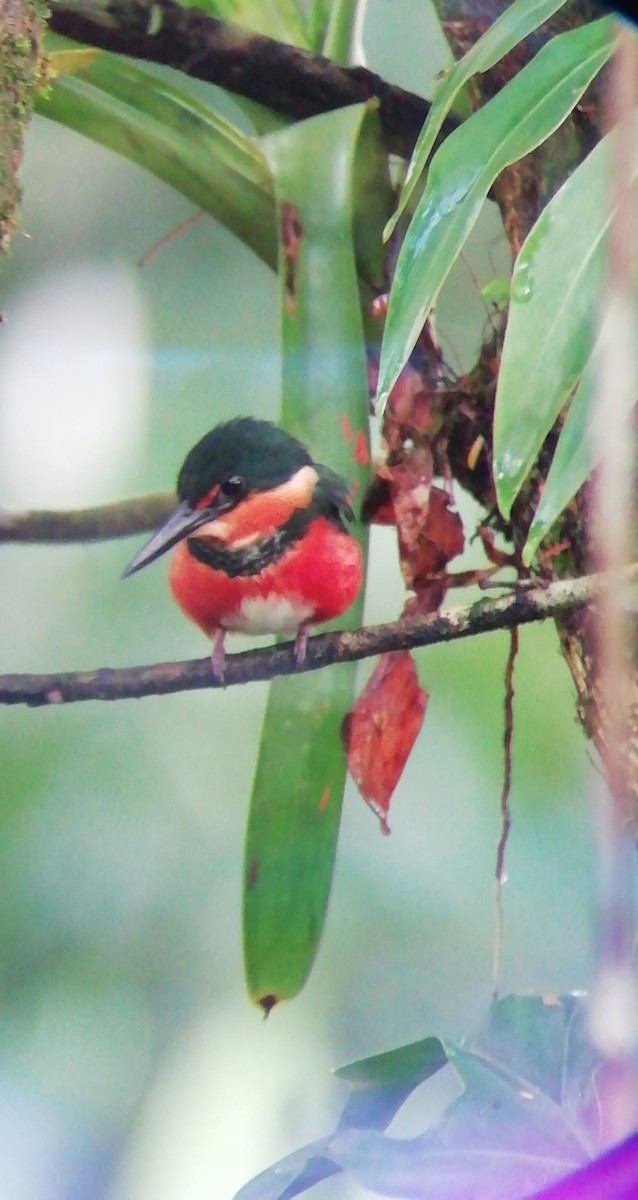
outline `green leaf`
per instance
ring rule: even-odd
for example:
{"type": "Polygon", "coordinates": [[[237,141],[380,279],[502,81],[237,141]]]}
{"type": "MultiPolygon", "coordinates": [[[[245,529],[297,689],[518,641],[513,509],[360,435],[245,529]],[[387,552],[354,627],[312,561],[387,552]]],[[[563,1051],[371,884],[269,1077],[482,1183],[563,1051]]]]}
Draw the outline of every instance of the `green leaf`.
{"type": "Polygon", "coordinates": [[[314,53],[320,53],[323,47],[332,7],[332,0],[310,0],[308,19],[308,36],[314,53]]]}
{"type": "MultiPolygon", "coordinates": [[[[579,166],[547,205],[520,250],[513,273],[509,315],[498,380],[494,424],[494,474],[500,510],[507,516],[515,498],[533,466],[543,441],[581,378],[592,355],[605,264],[606,236],[614,211],[609,190],[611,141],[608,134],[579,166]]],[[[565,446],[560,438],[549,490],[545,488],[526,553],[528,557],[587,474],[590,463],[586,447],[585,418],[592,386],[591,367],[567,430],[565,446]]],[[[638,161],[633,172],[634,187],[638,179],[638,161]]],[[[595,465],[595,449],[590,464],[595,465]]]]}
{"type": "Polygon", "coordinates": [[[555,1100],[543,1086],[537,1087],[528,1076],[513,1069],[500,1052],[494,1059],[480,1050],[448,1047],[449,1058],[464,1087],[464,1094],[449,1107],[442,1123],[444,1129],[433,1133],[432,1144],[453,1141],[458,1134],[465,1149],[482,1148],[490,1150],[496,1155],[501,1150],[565,1162],[565,1170],[584,1162],[588,1155],[582,1139],[575,1135],[571,1121],[561,1109],[559,1100],[555,1100]],[[485,1121],[486,1111],[491,1113],[488,1130],[485,1121]]]}
{"type": "Polygon", "coordinates": [[[568,115],[589,83],[612,54],[616,28],[608,17],[553,38],[535,58],[488,103],[474,114],[445,141],[432,160],[427,185],[410,224],[398,258],[394,282],[391,291],[379,369],[378,404],[381,408],[412,350],[425,321],[450,270],[475,223],[492,182],[506,166],[524,156],[549,136],[568,115]]]}
{"type": "Polygon", "coordinates": [[[335,1073],[339,1078],[350,1082],[353,1086],[338,1124],[338,1131],[354,1128],[384,1129],[403,1105],[413,1090],[448,1064],[448,1055],[438,1038],[427,1038],[420,1041],[355,1062],[338,1069],[335,1073]]]}
{"type": "MultiPolygon", "coordinates": [[[[581,486],[601,461],[600,444],[592,433],[590,421],[600,373],[600,344],[605,334],[601,327],[570,403],[539,503],[531,524],[523,551],[523,561],[529,566],[538,547],[581,486]]],[[[627,419],[635,406],[635,396],[627,395],[624,415],[627,419]]],[[[634,337],[638,343],[638,324],[635,324],[634,337]]],[[[634,435],[628,426],[627,437],[631,439],[634,435]]]]}
{"type": "Polygon", "coordinates": [[[493,23],[464,56],[450,68],[436,88],[430,111],[419,136],[409,165],[397,208],[387,225],[384,237],[389,237],[412,195],[424,171],[431,152],[445,119],[459,94],[473,75],[489,70],[524,38],[546,21],[564,4],[567,0],[515,0],[493,23]]]}
{"type": "Polygon", "coordinates": [[[333,0],[330,16],[321,53],[339,64],[346,66],[363,62],[363,53],[362,34],[367,0],[333,0]]]}
{"type": "Polygon", "coordinates": [[[494,305],[501,310],[507,307],[509,301],[510,289],[510,279],[505,277],[494,277],[481,287],[481,295],[487,304],[494,305]]]}
{"type": "Polygon", "coordinates": [[[69,43],[68,47],[50,51],[48,57],[49,66],[53,78],[61,74],[67,74],[71,75],[83,72],[101,55],[101,51],[92,47],[84,47],[69,43]]]}
{"type": "MultiPolygon", "coordinates": [[[[337,1132],[353,1129],[384,1129],[399,1110],[414,1089],[447,1064],[448,1060],[442,1044],[436,1037],[427,1039],[344,1066],[335,1072],[337,1076],[354,1084],[339,1122],[337,1132]]],[[[284,1196],[288,1200],[341,1170],[329,1157],[330,1138],[323,1138],[292,1154],[255,1178],[237,1194],[236,1200],[277,1200],[284,1196]]]]}
{"type": "Polygon", "coordinates": [[[339,1172],[340,1168],[323,1157],[329,1139],[322,1139],[294,1152],[260,1174],[240,1189],[233,1200],[285,1200],[289,1200],[324,1179],[339,1172]]]}
{"type": "Polygon", "coordinates": [[[588,423],[596,383],[594,359],[590,358],[575,390],[558,442],[537,510],[534,515],[523,551],[523,560],[526,565],[530,564],[541,542],[594,468],[594,447],[589,432],[588,423]]]}
{"type": "MultiPolygon", "coordinates": [[[[72,74],[60,74],[46,94],[37,98],[37,111],[120,153],[168,183],[203,210],[221,222],[272,267],[276,261],[276,238],[274,197],[269,166],[258,144],[202,103],[149,70],[140,69],[111,54],[101,53],[89,60],[70,58],[72,74]]],[[[57,38],[46,43],[61,52],[73,47],[73,43],[57,38]]]]}
{"type": "Polygon", "coordinates": [[[549,995],[512,995],[492,1004],[477,1034],[464,1043],[464,1048],[477,1052],[494,1062],[500,1062],[532,1087],[541,1091],[560,1107],[560,1117],[580,1147],[593,1153],[599,1144],[599,1104],[596,1098],[596,1075],[601,1058],[592,1048],[589,1034],[587,1009],[581,994],[549,995]],[[595,1127],[591,1127],[591,1112],[595,1113],[595,1127]]]}
{"type": "Polygon", "coordinates": [[[498,1200],[530,1193],[585,1161],[589,1153],[567,1101],[573,1099],[574,1084],[591,1098],[590,1086],[595,1066],[591,1053],[584,1059],[578,1051],[584,1045],[585,1022],[582,1006],[571,998],[546,1003],[539,997],[511,997],[493,1006],[479,1035],[461,1047],[446,1046],[445,1051],[463,1086],[463,1094],[448,1106],[438,1124],[412,1139],[391,1138],[372,1126],[338,1130],[323,1153],[364,1186],[385,1195],[452,1200],[465,1200],[468,1195],[480,1195],[482,1200],[498,1200]]]}
{"type": "Polygon", "coordinates": [[[360,1185],[374,1192],[407,1200],[463,1200],[480,1195],[481,1200],[502,1200],[531,1195],[549,1183],[563,1176],[580,1164],[570,1158],[532,1155],[524,1150],[511,1150],[496,1144],[486,1150],[479,1146],[464,1150],[453,1144],[434,1148],[429,1145],[429,1139],[393,1139],[373,1129],[340,1134],[330,1142],[329,1156],[360,1185]]]}
{"type": "Polygon", "coordinates": [[[308,50],[312,49],[308,37],[300,6],[295,0],[181,0],[185,7],[196,7],[213,16],[239,25],[273,39],[295,45],[308,50]]]}
{"type": "MultiPolygon", "coordinates": [[[[263,145],[273,172],[281,232],[280,271],[283,371],[282,424],[310,447],[314,455],[361,489],[369,472],[353,455],[356,434],[367,444],[368,404],[365,350],[354,251],[352,212],[354,186],[355,165],[357,144],[367,155],[371,143],[360,136],[367,122],[377,123],[376,114],[359,105],[305,121],[265,139],[263,145]],[[292,212],[298,227],[298,239],[292,249],[287,232],[292,212]]],[[[350,664],[302,676],[277,679],[271,685],[246,834],[244,898],[244,956],[249,993],[265,1006],[296,995],[307,977],[321,936],[331,884],[346,770],[339,729],[353,697],[354,669],[350,664]]],[[[361,598],[337,624],[353,629],[361,622],[361,598]]]]}
{"type": "Polygon", "coordinates": [[[448,1064],[448,1055],[439,1038],[427,1038],[420,1041],[349,1064],[337,1070],[335,1074],[353,1085],[337,1127],[337,1132],[353,1129],[385,1129],[413,1091],[448,1064]]]}
{"type": "Polygon", "coordinates": [[[439,1039],[430,1037],[410,1044],[347,1064],[335,1070],[336,1076],[358,1086],[375,1087],[413,1087],[441,1069],[448,1061],[447,1055],[439,1039]]]}
{"type": "Polygon", "coordinates": [[[464,1200],[477,1195],[483,1200],[507,1200],[532,1193],[587,1161],[603,1144],[605,1113],[601,1112],[597,1081],[602,1061],[589,1045],[587,1009],[582,996],[514,995],[492,1004],[478,1033],[459,1046],[444,1045],[434,1037],[351,1065],[339,1073],[356,1081],[334,1134],[308,1146],[268,1170],[241,1191],[239,1200],[288,1200],[340,1169],[375,1193],[419,1200],[464,1200]],[[464,1091],[447,1106],[437,1124],[428,1124],[417,1137],[399,1139],[382,1132],[420,1081],[427,1079],[448,1062],[454,1070],[464,1091]]]}

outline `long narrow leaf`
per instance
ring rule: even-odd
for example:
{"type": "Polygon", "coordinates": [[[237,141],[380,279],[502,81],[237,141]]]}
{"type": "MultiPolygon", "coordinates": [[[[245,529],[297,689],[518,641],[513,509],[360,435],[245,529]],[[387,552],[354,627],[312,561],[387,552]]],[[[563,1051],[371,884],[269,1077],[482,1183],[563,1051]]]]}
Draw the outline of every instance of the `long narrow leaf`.
{"type": "Polygon", "coordinates": [[[342,65],[363,64],[363,47],[362,36],[367,0],[333,0],[329,21],[321,53],[342,65]]]}
{"type": "Polygon", "coordinates": [[[491,100],[448,138],[432,160],[425,192],[416,210],[400,252],[388,310],[379,371],[378,402],[381,407],[412,350],[441,287],[475,223],[493,180],[503,169],[535,148],[562,123],[591,81],[611,55],[615,39],[615,27],[607,17],[554,38],[540,53],[491,100]]]}
{"type": "MultiPolygon", "coordinates": [[[[604,138],[550,201],[523,245],[516,262],[512,282],[510,309],[497,390],[494,429],[494,473],[500,510],[507,515],[538,454],[539,449],[580,378],[592,354],[604,266],[606,236],[613,213],[609,185],[611,136],[604,138]]],[[[583,446],[576,452],[574,435],[586,436],[586,401],[592,383],[588,378],[559,443],[554,467],[534,527],[534,546],[561,510],[557,505],[568,501],[586,476],[589,455],[583,446]]],[[[638,161],[633,170],[634,187],[638,186],[638,161]]]]}
{"type": "Polygon", "coordinates": [[[389,237],[424,172],[428,159],[444,121],[459,94],[473,75],[489,70],[524,38],[546,21],[565,4],[566,0],[515,0],[494,22],[462,58],[451,67],[436,90],[428,116],[418,139],[409,165],[396,211],[388,223],[384,236],[389,237]]]}
{"type": "Polygon", "coordinates": [[[308,16],[308,35],[314,53],[320,53],[324,44],[332,7],[332,0],[310,0],[310,4],[308,16]]]}
{"type": "Polygon", "coordinates": [[[594,461],[593,448],[589,434],[588,421],[595,384],[595,367],[593,357],[587,365],[574,394],[559,440],[538,507],[534,515],[523,552],[523,561],[528,565],[541,542],[593,469],[594,461]]]}
{"type": "Polygon", "coordinates": [[[310,50],[312,47],[309,42],[300,4],[295,0],[182,0],[185,6],[199,8],[211,15],[239,25],[269,37],[310,50]]]}
{"type": "MultiPolygon", "coordinates": [[[[352,204],[355,151],[364,122],[377,119],[359,105],[300,123],[265,140],[264,146],[273,170],[282,235],[280,254],[283,372],[282,424],[311,447],[313,454],[360,488],[367,474],[363,455],[352,450],[367,444],[368,406],[365,353],[353,243],[352,204]],[[285,231],[293,212],[297,232],[292,241],[285,231]]],[[[299,992],[310,969],[322,931],[331,884],[346,770],[339,728],[351,701],[355,673],[349,664],[309,675],[276,680],[271,686],[246,835],[244,899],[244,956],[249,993],[266,1008],[299,992]]],[[[360,622],[362,606],[360,599],[338,623],[353,628],[360,622]]]]}
{"type": "MultiPolygon", "coordinates": [[[[599,465],[601,454],[600,444],[594,439],[590,425],[590,418],[598,374],[599,359],[598,338],[574,394],[565,420],[538,507],[532,521],[523,553],[523,561],[529,566],[538,547],[558,518],[594,469],[599,465]]],[[[635,332],[638,341],[638,326],[635,332]]],[[[632,436],[628,427],[627,436],[632,436]]]]}
{"type": "MultiPolygon", "coordinates": [[[[58,64],[69,68],[72,73],[59,75],[46,95],[38,97],[37,111],[120,153],[169,184],[232,231],[270,266],[276,264],[276,240],[274,196],[269,166],[257,143],[189,94],[175,87],[149,70],[143,70],[111,54],[98,53],[83,60],[73,57],[53,59],[58,64]]],[[[74,46],[58,38],[51,44],[56,48],[74,46]]]]}

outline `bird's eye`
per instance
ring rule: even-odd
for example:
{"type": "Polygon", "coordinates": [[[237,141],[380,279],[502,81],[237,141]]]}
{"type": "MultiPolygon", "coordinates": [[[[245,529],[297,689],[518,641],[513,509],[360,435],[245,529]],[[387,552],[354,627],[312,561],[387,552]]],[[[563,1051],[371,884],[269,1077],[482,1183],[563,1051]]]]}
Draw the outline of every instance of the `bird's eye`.
{"type": "Polygon", "coordinates": [[[220,485],[220,490],[222,494],[230,499],[237,499],[243,492],[245,487],[243,478],[237,475],[231,475],[220,485]]]}

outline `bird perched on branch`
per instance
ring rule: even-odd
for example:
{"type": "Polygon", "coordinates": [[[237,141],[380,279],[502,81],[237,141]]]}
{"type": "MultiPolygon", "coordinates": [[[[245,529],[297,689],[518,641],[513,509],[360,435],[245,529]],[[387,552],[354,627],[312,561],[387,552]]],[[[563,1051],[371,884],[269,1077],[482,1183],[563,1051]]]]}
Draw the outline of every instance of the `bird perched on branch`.
{"type": "Polygon", "coordinates": [[[362,580],[362,553],[358,542],[347,530],[345,521],[353,519],[346,482],[329,468],[315,462],[303,444],[270,422],[240,416],[216,427],[192,448],[181,467],[177,483],[178,506],[125,569],[124,576],[134,574],[173,547],[169,578],[172,593],[184,612],[214,640],[212,662],[215,676],[224,679],[224,640],[227,630],[248,633],[296,633],[295,654],[298,664],[304,660],[308,628],[338,616],[356,599],[362,580]]]}

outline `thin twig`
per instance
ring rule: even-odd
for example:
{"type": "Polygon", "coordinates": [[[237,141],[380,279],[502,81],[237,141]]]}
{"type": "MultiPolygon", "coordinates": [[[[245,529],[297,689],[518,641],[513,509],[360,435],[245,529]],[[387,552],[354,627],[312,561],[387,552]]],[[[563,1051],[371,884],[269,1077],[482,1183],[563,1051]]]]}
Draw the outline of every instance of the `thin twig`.
{"type": "Polygon", "coordinates": [[[505,857],[511,824],[510,798],[512,775],[512,747],[513,729],[514,669],[519,647],[519,626],[513,626],[510,631],[510,644],[505,673],[503,752],[503,782],[500,801],[501,821],[501,832],[497,848],[495,876],[496,884],[496,927],[493,969],[493,998],[497,1000],[499,988],[500,971],[504,941],[504,923],[503,886],[506,881],[505,868],[505,857]]]}
{"type": "Polygon", "coordinates": [[[84,509],[72,510],[34,510],[14,513],[0,510],[0,542],[25,543],[62,543],[96,541],[118,538],[152,530],[168,515],[175,503],[175,493],[165,492],[84,509]]]}
{"type": "MultiPolygon", "coordinates": [[[[576,580],[556,582],[546,587],[517,589],[509,595],[497,598],[482,598],[471,605],[434,616],[363,628],[353,632],[319,634],[308,641],[305,662],[300,666],[296,664],[293,643],[229,656],[226,661],[225,686],[271,679],[277,676],[318,669],[332,664],[358,660],[385,652],[441,643],[542,620],[584,606],[601,589],[601,576],[587,576],[576,580]]],[[[128,699],[222,686],[213,674],[209,657],[204,659],[119,669],[101,668],[88,671],[50,674],[16,674],[0,676],[0,703],[38,706],[79,701],[128,699]]],[[[638,579],[638,565],[621,575],[620,582],[638,579]]]]}
{"type": "Polygon", "coordinates": [[[191,214],[175,225],[150,245],[136,261],[135,266],[140,269],[144,268],[167,246],[183,234],[204,217],[203,211],[199,210],[191,214]]]}

